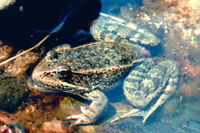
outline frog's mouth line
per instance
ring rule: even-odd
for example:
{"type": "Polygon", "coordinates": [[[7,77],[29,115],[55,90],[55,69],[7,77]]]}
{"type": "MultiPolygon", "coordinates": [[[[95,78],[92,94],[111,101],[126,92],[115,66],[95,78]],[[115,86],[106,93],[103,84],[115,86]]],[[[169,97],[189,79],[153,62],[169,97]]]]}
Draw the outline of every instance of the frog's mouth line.
{"type": "Polygon", "coordinates": [[[60,87],[54,87],[53,89],[53,87],[46,84],[42,84],[41,82],[35,81],[30,78],[27,80],[27,82],[28,86],[31,91],[36,91],[48,93],[48,92],[50,93],[54,92],[52,93],[58,93],[73,94],[77,94],[79,95],[84,93],[84,91],[82,90],[80,90],[72,88],[67,88],[67,89],[63,87],[64,88],[60,87]]]}
{"type": "Polygon", "coordinates": [[[87,98],[83,96],[85,92],[76,90],[65,90],[57,87],[57,91],[56,88],[52,88],[52,87],[41,83],[36,81],[33,81],[30,77],[27,82],[28,87],[31,91],[35,92],[34,91],[38,92],[39,90],[39,92],[50,93],[54,93],[63,95],[64,94],[65,96],[69,96],[74,98],[77,99],[87,102],[87,98]]]}
{"type": "Polygon", "coordinates": [[[27,84],[30,90],[32,91],[36,90],[42,92],[56,92],[54,93],[58,92],[58,91],[52,88],[52,87],[45,84],[40,83],[42,82],[35,81],[29,78],[27,81],[27,84]]]}

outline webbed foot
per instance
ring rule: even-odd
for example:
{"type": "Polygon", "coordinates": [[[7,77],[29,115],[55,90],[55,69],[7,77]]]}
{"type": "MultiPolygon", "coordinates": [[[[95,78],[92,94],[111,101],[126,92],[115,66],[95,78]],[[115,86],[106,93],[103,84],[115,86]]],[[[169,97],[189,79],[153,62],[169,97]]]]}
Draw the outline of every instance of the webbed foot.
{"type": "Polygon", "coordinates": [[[74,115],[66,117],[67,120],[75,120],[75,121],[71,126],[83,124],[89,124],[95,122],[101,115],[105,107],[107,106],[108,102],[107,97],[99,90],[94,90],[84,95],[85,96],[90,100],[92,101],[90,105],[89,104],[89,108],[86,108],[81,106],[81,112],[83,113],[76,115],[74,115]]]}

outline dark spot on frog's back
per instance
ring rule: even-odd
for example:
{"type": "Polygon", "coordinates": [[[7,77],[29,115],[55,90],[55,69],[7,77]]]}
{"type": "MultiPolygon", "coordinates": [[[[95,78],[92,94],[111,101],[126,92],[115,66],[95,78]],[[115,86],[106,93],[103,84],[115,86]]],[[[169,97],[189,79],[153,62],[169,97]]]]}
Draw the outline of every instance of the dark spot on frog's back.
{"type": "Polygon", "coordinates": [[[120,64],[130,64],[131,63],[129,59],[123,58],[125,59],[121,59],[120,62],[120,64]]]}

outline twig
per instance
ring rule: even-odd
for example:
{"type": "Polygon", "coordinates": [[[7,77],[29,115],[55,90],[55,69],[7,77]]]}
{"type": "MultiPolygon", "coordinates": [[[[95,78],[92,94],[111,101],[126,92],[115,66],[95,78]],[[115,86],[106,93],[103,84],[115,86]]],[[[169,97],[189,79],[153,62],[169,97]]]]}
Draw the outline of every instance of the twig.
{"type": "Polygon", "coordinates": [[[38,43],[34,46],[25,51],[23,51],[23,52],[16,55],[0,63],[0,67],[4,66],[5,64],[15,59],[20,56],[21,56],[34,49],[37,48],[45,41],[49,38],[51,34],[46,35],[39,43],[38,43]]]}
{"type": "Polygon", "coordinates": [[[37,44],[36,45],[21,53],[16,55],[16,56],[10,58],[0,63],[0,67],[4,66],[7,63],[15,59],[20,56],[21,56],[34,49],[38,47],[45,41],[53,34],[61,30],[63,27],[67,19],[84,1],[85,3],[85,0],[78,0],[76,1],[70,6],[66,9],[66,15],[65,15],[60,23],[47,35],[37,44]]]}

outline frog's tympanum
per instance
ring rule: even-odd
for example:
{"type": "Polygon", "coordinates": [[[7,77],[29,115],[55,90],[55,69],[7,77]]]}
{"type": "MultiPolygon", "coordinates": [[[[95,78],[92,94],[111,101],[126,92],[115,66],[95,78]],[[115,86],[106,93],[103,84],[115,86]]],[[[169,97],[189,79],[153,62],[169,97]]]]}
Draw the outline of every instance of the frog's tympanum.
{"type": "Polygon", "coordinates": [[[31,78],[28,82],[29,86],[40,91],[47,92],[63,92],[79,96],[83,98],[92,101],[88,108],[84,107],[81,107],[81,114],[69,116],[66,119],[75,119],[74,125],[94,123],[101,115],[108,102],[107,98],[102,91],[106,90],[113,86],[111,85],[124,77],[131,69],[133,65],[139,62],[142,64],[134,68],[124,82],[124,91],[125,95],[132,105],[138,108],[136,115],[144,116],[144,122],[152,112],[167,100],[170,95],[174,92],[178,78],[178,68],[175,61],[162,61],[156,64],[150,59],[141,58],[145,48],[138,45],[140,44],[154,46],[159,43],[159,39],[145,29],[140,28],[135,24],[127,22],[122,19],[111,16],[101,13],[101,15],[97,21],[91,26],[91,32],[97,41],[92,43],[72,48],[67,44],[61,45],[48,52],[47,54],[36,67],[33,72],[31,78]],[[156,97],[158,100],[151,106],[149,110],[141,111],[139,109],[143,109],[156,97]]]}

